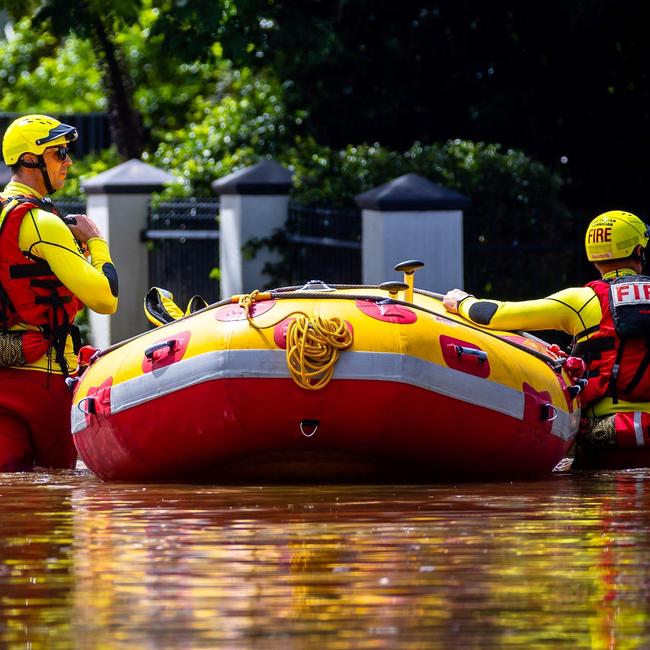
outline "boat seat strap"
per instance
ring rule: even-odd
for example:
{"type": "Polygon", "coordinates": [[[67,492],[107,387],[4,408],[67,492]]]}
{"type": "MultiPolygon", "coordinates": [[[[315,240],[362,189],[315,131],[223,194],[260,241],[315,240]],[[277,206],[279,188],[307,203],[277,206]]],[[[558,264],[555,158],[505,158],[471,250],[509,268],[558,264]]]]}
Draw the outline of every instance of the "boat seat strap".
{"type": "Polygon", "coordinates": [[[148,320],[157,327],[174,321],[183,317],[183,313],[173,300],[174,297],[172,293],[164,289],[157,287],[152,287],[145,296],[144,301],[144,311],[148,320]]]}

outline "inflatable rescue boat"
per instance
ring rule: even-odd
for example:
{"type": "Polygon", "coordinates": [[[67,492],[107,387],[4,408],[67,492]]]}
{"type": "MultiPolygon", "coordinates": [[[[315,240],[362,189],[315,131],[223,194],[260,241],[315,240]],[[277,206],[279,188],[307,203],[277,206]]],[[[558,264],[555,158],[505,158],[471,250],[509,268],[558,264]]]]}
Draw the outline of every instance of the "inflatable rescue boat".
{"type": "Polygon", "coordinates": [[[293,481],[425,480],[527,477],[551,472],[572,445],[579,425],[578,385],[569,376],[562,357],[539,339],[528,334],[485,330],[445,311],[440,295],[413,288],[413,272],[421,263],[411,260],[395,267],[404,272],[404,282],[389,282],[379,286],[308,284],[229,298],[96,353],[74,387],[72,429],[77,449],[85,464],[102,479],[129,481],[181,480],[198,481],[266,480],[293,481]]]}

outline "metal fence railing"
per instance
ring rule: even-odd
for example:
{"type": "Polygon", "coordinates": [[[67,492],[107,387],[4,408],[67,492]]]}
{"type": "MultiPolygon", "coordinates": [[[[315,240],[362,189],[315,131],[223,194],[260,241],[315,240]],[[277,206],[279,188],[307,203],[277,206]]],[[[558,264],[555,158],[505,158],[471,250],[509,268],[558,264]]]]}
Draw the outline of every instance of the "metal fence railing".
{"type": "Polygon", "coordinates": [[[287,279],[290,284],[301,284],[309,280],[318,279],[331,283],[359,283],[361,279],[361,211],[356,209],[332,209],[320,207],[306,206],[291,202],[289,206],[286,233],[289,246],[287,257],[287,279]]]}
{"type": "MultiPolygon", "coordinates": [[[[149,207],[147,226],[141,235],[148,248],[149,284],[162,287],[171,291],[179,305],[184,306],[192,295],[199,294],[210,303],[219,299],[219,227],[218,223],[219,203],[217,197],[162,202],[149,207]]],[[[484,298],[518,300],[544,296],[567,286],[577,286],[595,278],[594,271],[586,261],[580,238],[576,234],[576,239],[558,242],[523,241],[485,244],[466,240],[464,247],[464,263],[465,289],[484,298]]],[[[280,240],[279,259],[273,268],[267,269],[268,286],[297,285],[316,279],[335,284],[354,284],[362,282],[361,253],[361,215],[359,210],[316,207],[290,202],[286,224],[280,240]]],[[[86,212],[85,202],[81,199],[63,199],[54,201],[62,214],[86,212]]]]}
{"type": "Polygon", "coordinates": [[[166,201],[149,207],[147,227],[142,234],[142,240],[147,242],[148,250],[149,284],[167,289],[173,293],[179,306],[183,307],[194,294],[201,295],[208,303],[219,299],[219,283],[217,271],[219,264],[218,198],[166,201]]]}
{"type": "Polygon", "coordinates": [[[594,269],[587,263],[581,243],[571,241],[557,244],[530,242],[522,242],[515,244],[499,244],[485,245],[466,242],[464,246],[464,266],[465,290],[484,298],[493,298],[499,300],[519,300],[536,298],[545,296],[570,286],[580,286],[596,277],[594,269]]]}
{"type": "MultiPolygon", "coordinates": [[[[580,238],[576,236],[575,242],[572,238],[555,242],[525,241],[508,243],[488,244],[465,241],[464,250],[465,288],[478,295],[500,299],[517,300],[544,296],[568,286],[581,285],[593,278],[593,271],[585,261],[580,238]]],[[[285,235],[288,242],[286,279],[291,284],[300,284],[309,279],[318,279],[333,283],[362,283],[361,254],[361,212],[353,209],[329,209],[290,203],[285,235]]]]}

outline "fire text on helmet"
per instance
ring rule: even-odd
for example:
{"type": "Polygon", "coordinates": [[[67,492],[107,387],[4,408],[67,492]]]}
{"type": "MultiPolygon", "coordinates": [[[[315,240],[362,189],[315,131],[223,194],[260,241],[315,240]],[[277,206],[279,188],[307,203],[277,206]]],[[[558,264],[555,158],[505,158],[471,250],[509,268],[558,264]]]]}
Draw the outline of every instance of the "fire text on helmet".
{"type": "Polygon", "coordinates": [[[587,240],[588,244],[600,243],[604,243],[611,242],[611,235],[612,229],[610,225],[606,227],[594,227],[588,231],[587,240]]]}

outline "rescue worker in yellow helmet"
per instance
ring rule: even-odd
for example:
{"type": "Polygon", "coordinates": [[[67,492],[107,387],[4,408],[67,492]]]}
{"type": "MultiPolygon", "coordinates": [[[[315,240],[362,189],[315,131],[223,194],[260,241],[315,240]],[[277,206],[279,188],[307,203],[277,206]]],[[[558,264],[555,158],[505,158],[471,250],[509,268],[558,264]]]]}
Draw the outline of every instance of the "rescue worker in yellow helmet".
{"type": "Polygon", "coordinates": [[[576,459],[578,463],[578,453],[600,455],[614,449],[627,449],[650,445],[650,277],[641,275],[650,234],[648,226],[634,214],[619,210],[602,213],[590,222],[585,235],[585,247],[588,260],[594,265],[602,277],[582,287],[568,288],[541,299],[511,302],[478,299],[459,289],[450,290],[442,301],[446,309],[486,328],[505,330],[560,330],[573,336],[572,354],[583,358],[587,367],[588,384],[581,394],[583,420],[576,459]]]}
{"type": "Polygon", "coordinates": [[[32,469],[35,465],[54,468],[73,468],[77,460],[70,428],[71,395],[64,379],[76,370],[79,333],[73,319],[83,306],[104,314],[114,313],[117,307],[118,281],[107,244],[96,225],[85,215],[60,215],[48,196],[63,187],[71,164],[69,145],[78,138],[76,128],[44,115],[26,115],[12,122],[4,134],[2,145],[3,157],[12,172],[11,180],[0,194],[0,472],[32,469]]]}

